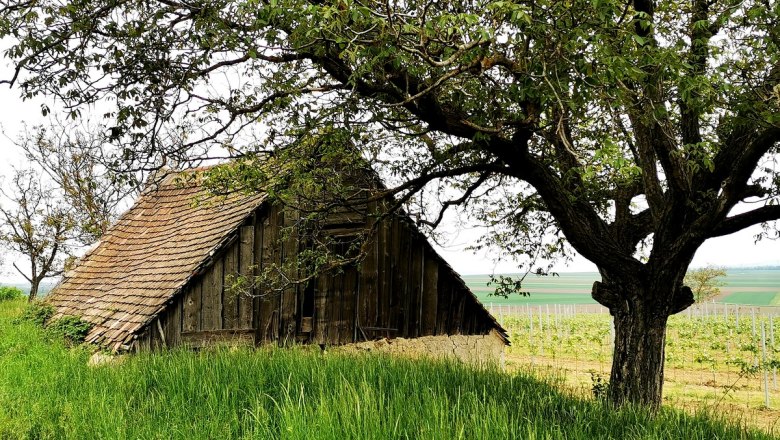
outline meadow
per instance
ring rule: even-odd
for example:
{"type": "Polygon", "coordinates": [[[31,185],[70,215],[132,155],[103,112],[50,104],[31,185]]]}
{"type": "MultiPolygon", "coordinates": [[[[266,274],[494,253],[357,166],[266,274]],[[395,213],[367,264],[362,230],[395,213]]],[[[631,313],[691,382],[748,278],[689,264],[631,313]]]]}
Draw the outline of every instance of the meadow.
{"type": "Polygon", "coordinates": [[[460,364],[369,355],[348,355],[301,348],[248,350],[224,348],[197,352],[179,350],[156,354],[133,355],[105,365],[88,366],[91,350],[87,347],[68,348],[57,337],[27,322],[14,322],[24,306],[22,301],[0,302],[0,438],[7,439],[339,439],[481,439],[498,438],[549,439],[767,439],[771,435],[700,412],[689,414],[666,407],[655,418],[635,407],[615,411],[602,402],[568,393],[553,379],[542,380],[522,370],[506,373],[496,368],[477,369],[460,364]]]}

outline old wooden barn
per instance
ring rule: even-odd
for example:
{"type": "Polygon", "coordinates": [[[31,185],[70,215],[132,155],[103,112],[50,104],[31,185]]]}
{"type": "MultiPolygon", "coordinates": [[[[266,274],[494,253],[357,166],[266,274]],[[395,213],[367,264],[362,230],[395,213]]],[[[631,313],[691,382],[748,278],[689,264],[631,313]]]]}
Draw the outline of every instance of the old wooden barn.
{"type": "MultiPolygon", "coordinates": [[[[134,204],[63,279],[46,300],[56,307],[56,316],[76,315],[94,325],[85,339],[115,352],[153,349],[183,345],[199,346],[226,341],[249,343],[313,343],[337,345],[381,338],[411,338],[429,335],[495,335],[502,343],[507,343],[506,333],[410,220],[401,215],[383,220],[364,260],[340,273],[320,276],[317,280],[273,295],[264,294],[262,284],[254,287],[251,295],[232,295],[229,283],[237,273],[251,277],[268,265],[296,257],[298,242],[279,240],[280,227],[294,218],[296,214],[268,202],[264,194],[235,194],[212,201],[196,179],[180,179],[181,173],[168,173],[154,189],[147,189],[134,204]],[[197,196],[204,200],[197,205],[192,202],[197,196]]],[[[338,224],[339,229],[366,228],[365,218],[362,223],[338,224]]]]}

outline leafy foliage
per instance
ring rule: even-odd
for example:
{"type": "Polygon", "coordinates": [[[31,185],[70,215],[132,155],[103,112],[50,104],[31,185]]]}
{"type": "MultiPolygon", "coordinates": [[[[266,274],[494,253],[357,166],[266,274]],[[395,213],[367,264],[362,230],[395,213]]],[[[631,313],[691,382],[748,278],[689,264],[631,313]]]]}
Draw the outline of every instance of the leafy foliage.
{"type": "Polygon", "coordinates": [[[28,304],[18,319],[21,322],[29,322],[38,326],[42,327],[46,325],[50,318],[54,315],[55,311],[54,307],[50,304],[38,301],[35,301],[28,304]]]}
{"type": "Polygon", "coordinates": [[[724,268],[713,266],[712,265],[702,268],[689,270],[685,278],[685,284],[691,287],[696,301],[699,302],[713,298],[720,294],[720,287],[724,286],[725,282],[721,279],[727,275],[724,268]]]}
{"type": "Polygon", "coordinates": [[[51,180],[63,199],[64,203],[71,207],[75,224],[74,237],[80,244],[89,245],[98,240],[115,219],[120,205],[139,185],[138,176],[132,173],[123,173],[119,174],[112,172],[110,163],[105,163],[104,158],[112,150],[105,127],[88,127],[84,128],[62,123],[54,123],[51,127],[37,126],[24,132],[17,143],[30,161],[41,168],[43,176],[51,180]]]}
{"type": "Polygon", "coordinates": [[[79,317],[66,315],[59,318],[46,324],[46,329],[49,334],[63,338],[66,343],[70,345],[76,345],[82,343],[93,325],[83,320],[79,317]]]}
{"type": "Polygon", "coordinates": [[[24,292],[20,289],[16,287],[8,286],[0,286],[0,302],[4,301],[15,300],[21,299],[24,295],[24,292]]]}

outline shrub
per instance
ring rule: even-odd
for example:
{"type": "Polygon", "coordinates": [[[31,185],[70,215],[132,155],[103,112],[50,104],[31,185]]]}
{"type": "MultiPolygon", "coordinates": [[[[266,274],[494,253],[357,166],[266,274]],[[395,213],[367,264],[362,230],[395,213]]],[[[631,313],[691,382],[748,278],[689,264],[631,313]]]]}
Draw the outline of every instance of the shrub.
{"type": "Polygon", "coordinates": [[[55,311],[54,307],[52,305],[45,303],[36,301],[28,305],[18,319],[18,321],[24,321],[31,322],[39,326],[44,326],[48,320],[52,317],[55,311]]]}
{"type": "Polygon", "coordinates": [[[609,382],[599,374],[592,370],[590,372],[592,385],[591,390],[595,399],[598,400],[604,401],[608,398],[609,386],[609,382]]]}
{"type": "Polygon", "coordinates": [[[47,331],[51,334],[63,338],[68,344],[75,345],[82,343],[92,326],[89,322],[87,322],[76,316],[63,316],[49,323],[46,327],[47,331]]]}
{"type": "Polygon", "coordinates": [[[12,300],[16,300],[21,298],[24,296],[24,292],[20,289],[16,287],[6,286],[0,286],[0,302],[5,301],[12,300]]]}

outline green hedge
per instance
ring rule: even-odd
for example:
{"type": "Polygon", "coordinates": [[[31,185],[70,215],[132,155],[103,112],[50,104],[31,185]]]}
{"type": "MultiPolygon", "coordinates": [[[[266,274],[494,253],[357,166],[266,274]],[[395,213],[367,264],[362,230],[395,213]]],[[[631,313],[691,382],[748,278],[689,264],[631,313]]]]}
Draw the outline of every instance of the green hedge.
{"type": "Polygon", "coordinates": [[[20,299],[25,296],[26,296],[22,290],[16,287],[6,286],[0,286],[0,301],[16,300],[20,299]]]}

